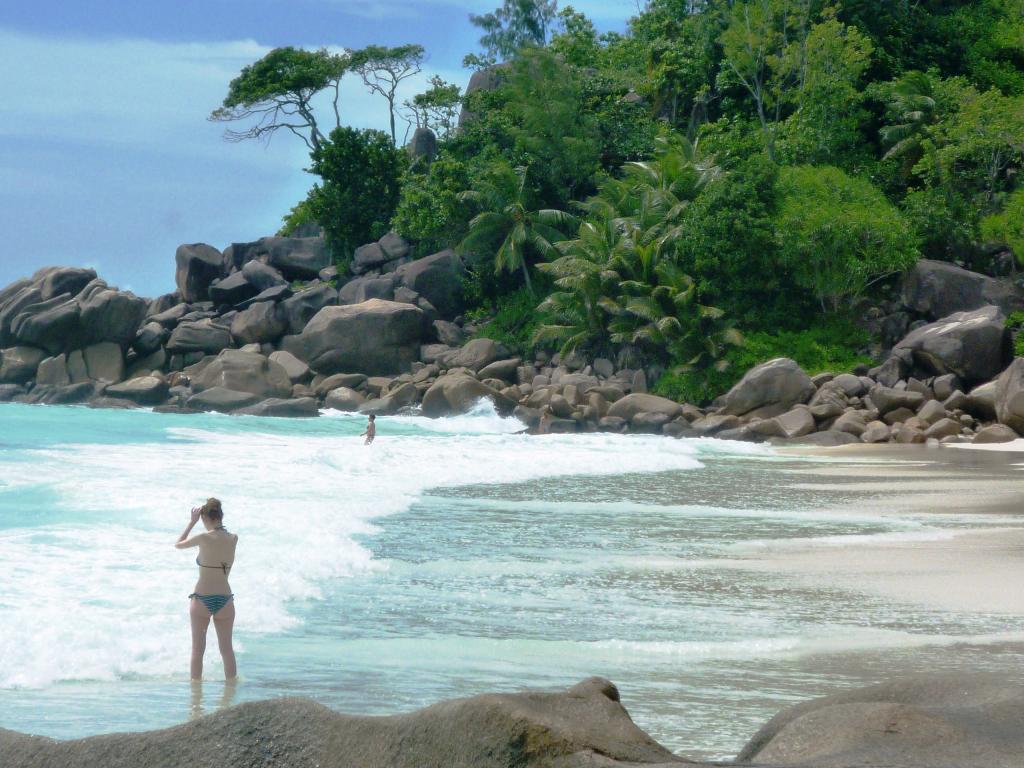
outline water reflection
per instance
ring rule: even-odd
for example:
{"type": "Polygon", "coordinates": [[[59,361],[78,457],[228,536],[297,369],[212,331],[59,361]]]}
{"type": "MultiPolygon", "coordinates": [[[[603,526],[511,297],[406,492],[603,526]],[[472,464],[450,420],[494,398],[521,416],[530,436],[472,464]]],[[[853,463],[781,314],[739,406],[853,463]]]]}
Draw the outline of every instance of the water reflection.
{"type": "MultiPolygon", "coordinates": [[[[204,705],[204,685],[202,680],[192,680],[188,720],[194,720],[209,713],[204,705]]],[[[237,694],[237,677],[236,679],[224,682],[223,687],[219,701],[212,711],[229,707],[233,704],[237,694]]],[[[221,685],[217,683],[212,685],[221,685]]]]}

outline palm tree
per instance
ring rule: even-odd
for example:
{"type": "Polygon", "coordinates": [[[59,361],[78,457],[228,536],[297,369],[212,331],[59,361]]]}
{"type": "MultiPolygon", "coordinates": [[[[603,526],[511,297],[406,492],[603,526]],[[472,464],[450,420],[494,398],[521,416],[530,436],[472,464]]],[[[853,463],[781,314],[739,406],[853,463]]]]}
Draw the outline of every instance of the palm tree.
{"type": "Polygon", "coordinates": [[[468,232],[459,247],[463,252],[477,253],[496,247],[494,261],[496,272],[521,269],[525,283],[530,293],[534,293],[528,265],[528,255],[531,251],[544,258],[556,257],[557,252],[551,243],[565,238],[558,228],[574,223],[574,217],[563,211],[547,209],[532,210],[530,203],[532,193],[527,183],[529,172],[528,166],[511,167],[504,161],[495,164],[474,189],[461,192],[458,199],[473,206],[479,211],[469,223],[468,232]]]}
{"type": "Polygon", "coordinates": [[[552,262],[539,264],[538,269],[554,277],[557,290],[553,291],[537,309],[555,322],[540,325],[535,335],[535,342],[555,341],[560,343],[562,353],[583,347],[602,354],[611,353],[608,325],[609,316],[620,310],[613,297],[617,295],[619,275],[608,266],[614,261],[614,251],[621,245],[621,238],[612,216],[596,217],[581,223],[575,239],[558,242],[554,245],[560,256],[552,262]]]}
{"type": "Polygon", "coordinates": [[[926,134],[926,129],[937,118],[933,82],[928,75],[919,71],[908,71],[894,84],[889,106],[889,110],[896,122],[881,128],[879,133],[883,143],[889,146],[882,159],[903,157],[907,158],[908,167],[913,167],[923,154],[922,141],[926,134]]]}

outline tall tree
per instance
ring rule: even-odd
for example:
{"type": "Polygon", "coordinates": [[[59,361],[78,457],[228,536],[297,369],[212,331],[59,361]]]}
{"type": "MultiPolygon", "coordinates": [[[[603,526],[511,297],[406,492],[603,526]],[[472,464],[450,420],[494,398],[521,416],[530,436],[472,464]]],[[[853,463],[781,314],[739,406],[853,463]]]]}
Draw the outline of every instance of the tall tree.
{"type": "Polygon", "coordinates": [[[314,114],[312,100],[320,91],[332,90],[333,128],[341,126],[339,107],[339,85],[350,66],[349,54],[333,54],[325,49],[314,51],[285,47],[274,49],[259,60],[243,68],[240,74],[229,83],[228,93],[221,106],[212,112],[208,119],[218,122],[254,121],[246,130],[225,129],[225,139],[235,142],[250,139],[268,141],[277,131],[286,130],[301,138],[310,150],[317,150],[325,140],[325,135],[314,114]]]}
{"type": "Polygon", "coordinates": [[[431,128],[441,138],[447,138],[455,128],[462,96],[458,85],[444,81],[440,76],[434,75],[430,81],[430,88],[403,103],[411,113],[417,127],[431,128]]]}
{"type": "Polygon", "coordinates": [[[351,59],[351,68],[358,73],[369,90],[382,96],[387,101],[389,110],[390,132],[393,143],[397,143],[396,126],[396,92],[401,82],[420,73],[426,53],[421,45],[409,44],[392,48],[372,45],[353,53],[351,59]]]}
{"type": "Polygon", "coordinates": [[[557,10],[557,0],[504,0],[503,5],[492,12],[482,15],[470,14],[470,22],[484,32],[479,42],[489,57],[504,60],[512,58],[521,48],[545,45],[557,10]]]}

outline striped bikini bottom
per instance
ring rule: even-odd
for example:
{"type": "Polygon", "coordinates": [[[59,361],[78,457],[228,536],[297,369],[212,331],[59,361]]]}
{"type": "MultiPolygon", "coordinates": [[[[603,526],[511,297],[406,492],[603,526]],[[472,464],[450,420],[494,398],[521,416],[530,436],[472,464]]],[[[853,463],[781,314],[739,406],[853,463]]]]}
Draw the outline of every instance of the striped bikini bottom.
{"type": "Polygon", "coordinates": [[[188,598],[195,598],[202,602],[212,615],[216,614],[222,608],[233,599],[233,594],[224,595],[220,594],[204,595],[196,593],[191,593],[188,598]]]}

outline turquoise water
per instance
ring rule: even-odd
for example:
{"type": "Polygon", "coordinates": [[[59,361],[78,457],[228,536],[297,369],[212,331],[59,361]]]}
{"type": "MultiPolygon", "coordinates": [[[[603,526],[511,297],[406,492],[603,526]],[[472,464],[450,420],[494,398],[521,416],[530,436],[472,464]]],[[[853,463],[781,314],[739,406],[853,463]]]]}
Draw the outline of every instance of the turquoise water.
{"type": "Polygon", "coordinates": [[[376,444],[362,446],[363,419],[337,414],[306,421],[0,405],[0,727],[60,737],[172,725],[225,703],[281,695],[307,695],[342,711],[385,714],[483,691],[566,686],[595,673],[615,680],[635,721],[669,747],[692,757],[730,757],[766,719],[791,701],[901,671],[958,667],[1016,669],[1024,659],[1020,617],[925,608],[795,578],[791,573],[743,567],[744,556],[781,542],[804,548],[945,539],[967,528],[1019,526],[1017,517],[904,511],[867,486],[810,481],[802,471],[814,463],[739,444],[602,435],[528,437],[514,434],[521,426],[483,409],[467,416],[434,421],[410,417],[380,419],[376,444]],[[227,699],[212,637],[202,693],[189,688],[187,601],[196,577],[192,554],[172,548],[192,506],[211,494],[223,499],[227,526],[241,536],[233,580],[238,616],[236,627],[242,683],[227,699]]]}

